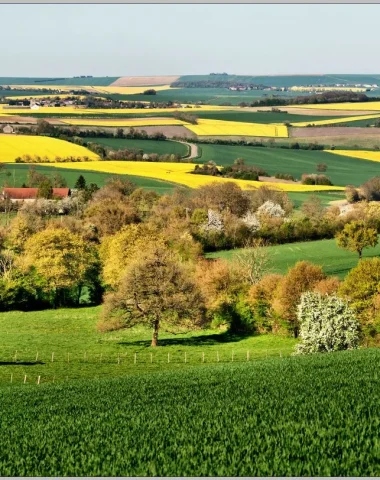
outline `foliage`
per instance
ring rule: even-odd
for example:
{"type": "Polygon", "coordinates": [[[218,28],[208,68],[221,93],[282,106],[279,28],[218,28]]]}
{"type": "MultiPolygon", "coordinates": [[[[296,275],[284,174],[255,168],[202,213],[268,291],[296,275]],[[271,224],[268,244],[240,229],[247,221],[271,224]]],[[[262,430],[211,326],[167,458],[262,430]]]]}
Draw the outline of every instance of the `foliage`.
{"type": "Polygon", "coordinates": [[[157,346],[159,329],[182,328],[195,328],[202,325],[203,319],[203,299],[199,290],[191,278],[187,269],[176,260],[172,253],[160,245],[148,249],[128,265],[123,278],[117,291],[108,295],[105,300],[103,315],[105,329],[108,321],[113,319],[117,323],[111,323],[111,329],[118,328],[129,328],[135,325],[142,324],[149,326],[153,329],[152,346],[157,346]]]}
{"type": "Polygon", "coordinates": [[[353,252],[357,252],[361,260],[362,254],[363,249],[370,247],[375,247],[378,242],[377,232],[375,229],[368,227],[362,220],[357,222],[352,222],[345,225],[342,231],[337,234],[336,238],[338,246],[353,252]]]}
{"type": "Polygon", "coordinates": [[[75,286],[79,287],[87,283],[90,272],[96,267],[97,261],[97,257],[96,252],[93,247],[80,237],[70,232],[69,230],[63,228],[61,229],[47,229],[35,234],[28,239],[25,245],[25,252],[24,265],[34,266],[37,272],[46,282],[48,286],[47,289],[53,292],[55,305],[60,302],[60,293],[65,289],[69,289],[75,286]]]}
{"type": "Polygon", "coordinates": [[[359,325],[354,313],[349,307],[347,302],[334,295],[322,295],[319,293],[307,292],[302,294],[300,303],[298,309],[297,317],[300,325],[300,342],[296,347],[296,354],[308,354],[358,348],[359,342],[359,325]]]}

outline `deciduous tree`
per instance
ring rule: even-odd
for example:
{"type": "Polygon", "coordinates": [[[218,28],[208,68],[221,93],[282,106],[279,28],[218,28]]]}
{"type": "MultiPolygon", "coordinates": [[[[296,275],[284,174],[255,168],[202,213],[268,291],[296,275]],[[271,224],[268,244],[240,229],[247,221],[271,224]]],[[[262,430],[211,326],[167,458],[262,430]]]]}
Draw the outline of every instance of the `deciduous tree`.
{"type": "Polygon", "coordinates": [[[361,221],[357,221],[346,224],[343,230],[336,235],[337,245],[342,248],[346,249],[346,250],[358,253],[360,260],[362,257],[362,253],[363,249],[370,247],[375,247],[378,242],[378,238],[376,230],[368,227],[365,223],[361,221]]]}
{"type": "Polygon", "coordinates": [[[108,295],[105,300],[102,317],[104,321],[99,325],[100,329],[109,329],[128,328],[140,324],[149,326],[153,331],[151,346],[155,347],[158,343],[158,337],[160,329],[188,329],[200,327],[203,322],[203,298],[197,286],[191,277],[187,268],[176,259],[172,252],[162,247],[154,247],[144,252],[129,265],[117,291],[108,295]]]}

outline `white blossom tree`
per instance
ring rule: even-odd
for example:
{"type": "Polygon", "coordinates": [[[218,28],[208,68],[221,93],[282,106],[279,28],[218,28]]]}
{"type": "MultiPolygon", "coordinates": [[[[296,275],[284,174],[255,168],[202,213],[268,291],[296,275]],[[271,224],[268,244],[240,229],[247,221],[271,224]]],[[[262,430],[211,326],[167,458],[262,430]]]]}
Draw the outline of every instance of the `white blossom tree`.
{"type": "Polygon", "coordinates": [[[283,218],[285,215],[285,210],[278,204],[276,204],[270,200],[268,200],[259,207],[256,212],[259,217],[263,215],[264,216],[268,216],[272,218],[283,218]]]}
{"type": "Polygon", "coordinates": [[[208,215],[207,224],[204,226],[205,230],[210,231],[215,231],[222,232],[224,228],[223,220],[222,219],[220,214],[211,209],[208,209],[208,215]]]}
{"type": "Polygon", "coordinates": [[[260,221],[259,220],[255,214],[249,211],[242,217],[242,220],[252,233],[254,233],[260,229],[261,225],[260,221]]]}
{"type": "Polygon", "coordinates": [[[301,296],[301,300],[298,306],[298,312],[297,316],[300,324],[300,332],[299,336],[301,341],[296,347],[295,354],[306,354],[326,352],[358,348],[359,342],[359,324],[353,311],[348,305],[348,303],[335,295],[324,295],[314,292],[306,292],[301,296]]]}

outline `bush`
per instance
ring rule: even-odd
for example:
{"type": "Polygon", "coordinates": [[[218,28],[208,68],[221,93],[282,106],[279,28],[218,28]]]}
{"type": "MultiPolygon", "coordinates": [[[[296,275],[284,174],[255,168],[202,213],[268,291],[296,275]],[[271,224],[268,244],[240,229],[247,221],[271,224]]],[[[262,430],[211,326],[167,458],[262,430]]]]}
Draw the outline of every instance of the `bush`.
{"type": "Polygon", "coordinates": [[[296,354],[306,354],[328,352],[358,348],[359,342],[359,325],[354,313],[345,301],[334,295],[322,295],[319,293],[307,292],[302,295],[300,303],[298,307],[298,320],[301,326],[300,331],[301,342],[296,347],[296,354]]]}

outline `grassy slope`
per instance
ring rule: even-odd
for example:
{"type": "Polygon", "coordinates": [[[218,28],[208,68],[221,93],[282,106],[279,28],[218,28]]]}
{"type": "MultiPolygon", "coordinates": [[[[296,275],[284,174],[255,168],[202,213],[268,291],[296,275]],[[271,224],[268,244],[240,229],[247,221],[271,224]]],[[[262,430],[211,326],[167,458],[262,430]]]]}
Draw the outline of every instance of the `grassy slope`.
{"type": "Polygon", "coordinates": [[[316,167],[318,163],[326,163],[328,169],[326,173],[331,179],[334,184],[344,186],[350,184],[359,186],[370,178],[379,175],[379,165],[375,162],[358,160],[348,157],[337,156],[322,151],[300,150],[259,147],[250,147],[211,145],[202,144],[202,155],[200,160],[205,162],[211,160],[215,161],[219,165],[231,165],[235,159],[240,157],[245,159],[247,165],[256,165],[262,167],[271,175],[278,173],[288,173],[299,179],[303,173],[316,173],[316,167]]]}
{"type": "MultiPolygon", "coordinates": [[[[274,142],[278,144],[299,142],[301,144],[317,143],[324,146],[327,150],[332,146],[343,148],[347,147],[350,148],[372,149],[377,146],[380,147],[380,141],[378,131],[377,129],[373,129],[373,134],[364,133],[362,134],[352,134],[349,127],[345,129],[346,133],[343,135],[322,135],[306,137],[298,137],[295,135],[288,138],[280,139],[274,139],[274,142]]],[[[291,128],[289,132],[293,132],[291,128]]]]}
{"type": "Polygon", "coordinates": [[[302,203],[309,199],[312,196],[317,196],[320,200],[323,206],[326,207],[330,206],[330,202],[332,201],[345,199],[345,195],[344,192],[336,192],[330,191],[332,192],[317,192],[313,193],[307,192],[287,192],[288,196],[292,201],[296,209],[301,207],[302,203]]]}
{"type": "MultiPolygon", "coordinates": [[[[169,193],[179,186],[169,182],[131,175],[126,175],[124,176],[139,187],[156,191],[158,193],[169,193]]],[[[27,182],[27,177],[30,166],[25,164],[13,164],[6,164],[7,170],[11,173],[10,177],[1,176],[0,185],[7,181],[9,187],[20,187],[22,184],[27,182]]],[[[36,170],[50,177],[57,173],[63,176],[68,183],[69,187],[73,188],[78,177],[82,171],[62,168],[35,166],[36,170]]],[[[113,176],[112,174],[97,172],[84,171],[83,174],[88,184],[95,183],[99,186],[103,186],[107,179],[113,176]]]]}
{"type": "Polygon", "coordinates": [[[23,382],[25,373],[33,384],[40,374],[43,383],[52,381],[54,376],[57,382],[79,378],[112,377],[124,376],[128,373],[132,375],[168,369],[183,370],[202,364],[202,353],[206,354],[204,365],[217,363],[217,351],[221,363],[230,362],[234,352],[234,362],[245,362],[248,349],[252,361],[260,358],[290,355],[296,340],[289,338],[269,335],[255,336],[231,336],[220,331],[202,330],[192,333],[175,335],[161,332],[159,338],[159,346],[155,349],[150,347],[151,331],[142,327],[136,327],[132,330],[104,333],[97,332],[96,325],[101,311],[100,307],[87,308],[52,310],[37,312],[18,312],[0,313],[0,385],[9,384],[11,373],[15,384],[23,382]],[[134,362],[134,353],[138,354],[136,364],[134,362]],[[186,351],[187,363],[183,363],[186,351]],[[54,351],[54,362],[50,361],[54,351]],[[153,363],[149,356],[153,353],[153,363]],[[18,352],[15,364],[14,356],[18,352]],[[38,363],[35,362],[38,351],[38,363]],[[171,358],[168,364],[168,352],[171,358]],[[120,364],[117,363],[120,354],[120,364]]]}
{"type": "Polygon", "coordinates": [[[323,74],[321,75],[277,75],[264,76],[244,75],[185,75],[180,77],[178,81],[226,81],[242,83],[248,83],[263,84],[269,86],[285,87],[311,85],[331,85],[335,83],[357,83],[380,84],[380,75],[376,74],[323,74]]]}
{"type": "Polygon", "coordinates": [[[33,78],[19,77],[0,77],[0,85],[10,85],[8,86],[17,85],[35,85],[39,87],[48,86],[61,85],[76,86],[107,86],[116,81],[119,77],[104,77],[82,78],[66,78],[62,80],[57,78],[56,81],[53,77],[45,78],[39,78],[31,77],[33,78]],[[43,82],[37,80],[47,80],[43,82]]]}
{"type": "Polygon", "coordinates": [[[178,154],[184,157],[188,152],[188,148],[184,145],[180,143],[172,141],[162,141],[146,140],[126,139],[103,138],[92,138],[88,140],[111,148],[118,149],[142,150],[146,153],[169,154],[178,154]]]}
{"type": "Polygon", "coordinates": [[[249,112],[243,110],[241,111],[206,112],[196,112],[196,116],[200,118],[241,122],[262,123],[266,124],[269,123],[299,122],[310,121],[310,122],[319,120],[330,119],[333,117],[320,117],[277,112],[249,112]]]}
{"type": "MultiPolygon", "coordinates": [[[[328,275],[338,276],[342,280],[351,269],[357,265],[358,261],[358,255],[339,248],[337,247],[335,239],[315,241],[303,242],[266,247],[268,251],[271,264],[271,271],[274,273],[279,273],[283,274],[298,261],[306,260],[312,263],[323,266],[324,272],[328,275]]],[[[221,257],[230,260],[238,250],[229,250],[212,253],[207,255],[210,258],[216,258],[221,257]]],[[[363,258],[370,258],[380,255],[380,243],[374,248],[368,248],[363,251],[363,258]]]]}
{"type": "Polygon", "coordinates": [[[197,368],[191,371],[169,372],[125,379],[42,386],[20,386],[1,391],[3,435],[0,440],[1,455],[0,474],[6,476],[163,476],[171,477],[210,476],[378,476],[380,472],[378,457],[378,436],[380,411],[378,367],[380,356],[378,348],[360,351],[337,353],[298,358],[276,359],[242,365],[232,364],[197,368]]]}

